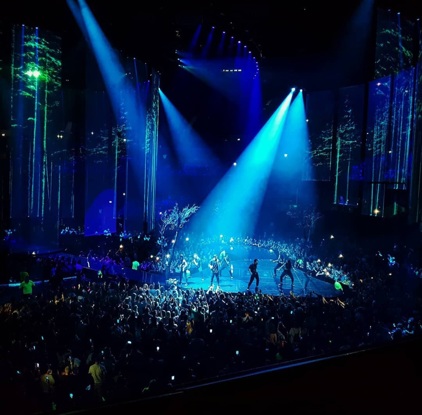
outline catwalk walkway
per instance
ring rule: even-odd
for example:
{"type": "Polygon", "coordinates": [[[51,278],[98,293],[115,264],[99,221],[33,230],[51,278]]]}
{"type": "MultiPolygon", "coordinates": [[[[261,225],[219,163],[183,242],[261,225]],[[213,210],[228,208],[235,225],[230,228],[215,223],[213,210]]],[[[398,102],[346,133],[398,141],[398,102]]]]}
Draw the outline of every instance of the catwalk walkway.
{"type": "MultiPolygon", "coordinates": [[[[150,273],[143,271],[136,271],[129,269],[123,269],[123,273],[128,280],[149,284],[158,282],[162,285],[168,286],[176,285],[184,289],[200,289],[209,290],[211,286],[211,270],[206,266],[203,270],[192,273],[188,272],[181,283],[179,273],[171,273],[168,277],[161,273],[150,273]]],[[[334,281],[327,281],[306,275],[302,270],[293,268],[294,282],[293,294],[296,296],[302,296],[311,294],[320,295],[326,297],[335,297],[343,294],[343,290],[337,290],[334,285],[334,281]]],[[[271,295],[278,295],[283,294],[288,296],[291,292],[291,281],[289,277],[284,277],[282,286],[280,288],[280,277],[282,270],[277,271],[277,277],[274,279],[273,272],[275,264],[270,258],[259,258],[258,270],[260,279],[258,288],[261,293],[271,295]]],[[[228,268],[224,269],[220,278],[219,291],[233,293],[242,292],[246,292],[250,276],[248,267],[254,260],[250,258],[231,260],[233,267],[233,272],[231,276],[228,268]]],[[[97,274],[102,264],[91,261],[89,268],[85,268],[85,274],[90,278],[94,278],[97,274]]],[[[256,284],[254,280],[250,288],[250,292],[255,292],[256,284]]],[[[215,280],[213,286],[213,291],[217,290],[217,283],[215,280]]],[[[349,287],[343,287],[345,290],[349,287]]]]}
{"type": "MultiPolygon", "coordinates": [[[[293,294],[296,296],[307,295],[312,293],[326,297],[334,297],[342,294],[334,286],[334,282],[328,282],[312,277],[307,276],[302,270],[293,268],[294,282],[293,294]]],[[[273,295],[290,294],[291,290],[291,281],[289,277],[285,277],[280,290],[280,281],[281,270],[278,271],[276,279],[273,275],[273,271],[275,264],[269,259],[259,258],[258,270],[260,279],[259,286],[259,290],[264,294],[273,295]]],[[[248,268],[253,259],[246,259],[232,261],[233,267],[233,275],[230,276],[228,268],[224,270],[220,279],[220,290],[224,292],[242,292],[246,291],[250,276],[248,268]]],[[[206,269],[193,274],[188,274],[187,284],[183,283],[180,285],[184,288],[201,288],[207,290],[210,288],[211,280],[211,274],[210,270],[206,269]]],[[[254,293],[256,284],[254,281],[249,289],[254,293]]],[[[171,277],[179,281],[178,275],[171,277]]],[[[214,291],[217,285],[214,281],[214,291]]]]}

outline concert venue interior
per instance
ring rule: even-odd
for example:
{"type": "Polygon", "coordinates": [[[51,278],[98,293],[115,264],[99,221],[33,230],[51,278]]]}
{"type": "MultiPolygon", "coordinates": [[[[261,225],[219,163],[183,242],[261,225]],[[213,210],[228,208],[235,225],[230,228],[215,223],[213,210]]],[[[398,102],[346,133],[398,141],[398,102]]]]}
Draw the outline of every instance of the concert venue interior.
{"type": "Polygon", "coordinates": [[[123,0],[117,4],[95,0],[40,1],[28,5],[12,2],[0,18],[0,232],[1,401],[16,413],[29,414],[155,409],[161,413],[209,411],[215,407],[250,411],[250,404],[265,410],[281,407],[296,412],[356,413],[384,409],[410,410],[421,382],[421,365],[418,353],[422,329],[422,34],[417,1],[355,0],[342,4],[321,0],[275,4],[266,1],[236,2],[211,1],[144,4],[123,0]],[[97,360],[103,371],[98,379],[89,372],[97,360]],[[23,289],[25,274],[35,283],[29,294],[23,289]],[[249,268],[258,259],[257,279],[249,268]],[[220,270],[213,272],[214,255],[220,270]]]}

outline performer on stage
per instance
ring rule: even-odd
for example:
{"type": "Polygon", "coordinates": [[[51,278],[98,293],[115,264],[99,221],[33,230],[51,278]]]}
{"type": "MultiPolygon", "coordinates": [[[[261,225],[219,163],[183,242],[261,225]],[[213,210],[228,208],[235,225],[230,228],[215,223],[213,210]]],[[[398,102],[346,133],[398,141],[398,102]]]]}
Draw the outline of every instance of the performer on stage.
{"type": "Polygon", "coordinates": [[[180,267],[180,274],[179,281],[181,285],[183,283],[183,279],[185,279],[185,285],[189,284],[188,283],[187,279],[187,275],[188,263],[183,254],[181,254],[180,257],[178,267],[180,267]]]}
{"type": "Polygon", "coordinates": [[[273,270],[273,273],[275,279],[277,275],[277,271],[282,268],[285,264],[285,262],[281,255],[280,251],[279,251],[277,259],[271,261],[273,262],[277,263],[276,264],[273,270]]]}
{"type": "Polygon", "coordinates": [[[213,283],[215,278],[217,282],[217,290],[219,290],[220,280],[219,278],[220,274],[220,263],[217,255],[214,255],[209,263],[209,267],[211,271],[211,278],[210,289],[212,290],[214,286],[213,283]]]}
{"type": "Polygon", "coordinates": [[[290,260],[291,259],[288,259],[285,264],[284,267],[284,269],[281,275],[280,276],[280,288],[282,287],[283,279],[286,275],[287,276],[291,279],[291,291],[293,291],[294,285],[294,277],[292,271],[292,264],[290,260]]]}
{"type": "Polygon", "coordinates": [[[250,278],[247,289],[249,290],[249,289],[255,279],[256,284],[255,289],[256,293],[258,291],[259,283],[259,274],[257,270],[258,264],[258,259],[254,259],[254,261],[253,263],[249,265],[250,277],[250,278]]]}
{"type": "Polygon", "coordinates": [[[191,274],[195,274],[198,272],[202,271],[201,263],[201,259],[197,253],[194,253],[192,257],[192,258],[189,269],[190,269],[191,274]]]}
{"type": "Polygon", "coordinates": [[[232,278],[233,274],[233,267],[231,263],[230,264],[230,260],[229,256],[225,250],[223,250],[220,254],[219,263],[220,261],[220,269],[219,276],[221,277],[224,270],[227,269],[231,278],[232,278]]]}

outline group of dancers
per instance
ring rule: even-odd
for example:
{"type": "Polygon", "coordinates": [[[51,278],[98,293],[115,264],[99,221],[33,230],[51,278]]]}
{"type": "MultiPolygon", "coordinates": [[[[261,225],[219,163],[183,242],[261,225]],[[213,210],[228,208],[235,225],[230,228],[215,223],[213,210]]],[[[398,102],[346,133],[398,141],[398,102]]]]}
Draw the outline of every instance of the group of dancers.
{"type": "MultiPolygon", "coordinates": [[[[230,278],[233,278],[234,269],[227,252],[224,249],[219,255],[215,254],[211,259],[208,264],[208,266],[211,272],[211,279],[210,288],[213,289],[214,287],[215,282],[218,290],[220,289],[220,278],[224,272],[228,272],[230,278]]],[[[180,271],[179,278],[179,283],[187,285],[188,283],[188,274],[194,273],[197,271],[202,271],[202,267],[201,260],[197,254],[194,254],[191,262],[189,263],[186,259],[183,254],[180,255],[179,264],[180,271]]]]}
{"type": "MultiPolygon", "coordinates": [[[[277,279],[277,273],[280,269],[284,269],[283,270],[280,276],[280,281],[279,286],[280,292],[282,289],[284,277],[289,277],[291,281],[291,290],[293,293],[294,287],[294,278],[292,270],[293,267],[290,259],[285,259],[279,254],[277,259],[271,261],[276,263],[276,264],[273,270],[273,277],[277,279]]],[[[255,280],[255,291],[258,292],[259,290],[259,281],[258,264],[259,260],[254,258],[254,262],[249,265],[250,278],[248,283],[247,290],[250,290],[251,284],[252,286],[255,280]]]]}
{"type": "MultiPolygon", "coordinates": [[[[208,264],[211,274],[210,286],[209,290],[214,290],[214,285],[216,282],[216,291],[220,290],[220,278],[222,275],[223,271],[227,270],[231,279],[233,275],[234,270],[227,252],[224,249],[219,255],[215,254],[211,259],[208,264]]],[[[284,259],[279,252],[277,259],[272,260],[276,264],[273,270],[273,275],[275,279],[279,270],[283,269],[280,278],[279,287],[282,291],[283,281],[286,276],[291,279],[291,290],[293,293],[294,285],[294,278],[292,270],[293,267],[290,259],[284,259]]],[[[181,253],[179,263],[180,270],[179,283],[182,284],[184,280],[186,286],[188,283],[188,269],[192,269],[189,273],[196,270],[202,270],[201,262],[198,255],[195,253],[190,264],[181,253]]],[[[249,281],[246,289],[249,290],[255,281],[255,292],[259,292],[259,281],[260,283],[258,268],[259,260],[255,258],[248,268],[250,275],[249,281]]]]}

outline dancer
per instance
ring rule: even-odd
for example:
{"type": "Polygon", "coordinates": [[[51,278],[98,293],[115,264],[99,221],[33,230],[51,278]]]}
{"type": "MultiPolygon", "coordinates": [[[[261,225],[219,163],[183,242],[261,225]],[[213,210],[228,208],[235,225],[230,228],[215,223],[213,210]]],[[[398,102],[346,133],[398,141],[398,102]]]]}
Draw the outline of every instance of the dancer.
{"type": "Polygon", "coordinates": [[[183,279],[185,279],[185,285],[189,284],[188,283],[187,279],[187,275],[188,263],[183,254],[181,254],[180,257],[179,261],[180,273],[179,281],[181,285],[183,283],[183,279]]]}
{"type": "Polygon", "coordinates": [[[220,261],[220,269],[219,276],[221,277],[224,270],[227,269],[231,278],[232,278],[233,272],[233,267],[231,263],[230,264],[230,259],[228,254],[224,249],[220,254],[219,263],[220,261]]]}
{"type": "Polygon", "coordinates": [[[280,252],[279,250],[277,259],[271,261],[273,262],[277,263],[276,264],[273,270],[273,273],[275,279],[277,275],[277,271],[282,268],[285,264],[286,263],[282,257],[280,252]]]}
{"type": "Polygon", "coordinates": [[[201,259],[197,253],[194,253],[190,264],[190,270],[191,274],[195,274],[198,272],[202,271],[201,263],[201,259]]]}
{"type": "Polygon", "coordinates": [[[214,255],[211,260],[209,264],[209,267],[211,271],[211,278],[210,289],[208,290],[212,290],[214,287],[214,279],[216,279],[217,283],[217,290],[219,290],[220,281],[219,277],[220,273],[220,263],[217,255],[214,255]]]}
{"type": "Polygon", "coordinates": [[[255,279],[256,284],[255,289],[256,293],[258,291],[259,283],[259,274],[257,270],[258,264],[258,259],[254,259],[253,263],[249,265],[250,277],[249,284],[248,282],[247,290],[249,290],[249,289],[255,279]]]}
{"type": "Polygon", "coordinates": [[[293,293],[294,283],[294,277],[292,271],[292,264],[290,260],[291,259],[288,259],[285,264],[284,267],[284,269],[281,275],[280,276],[280,288],[282,288],[283,280],[285,276],[288,276],[291,280],[291,290],[293,293]]]}

